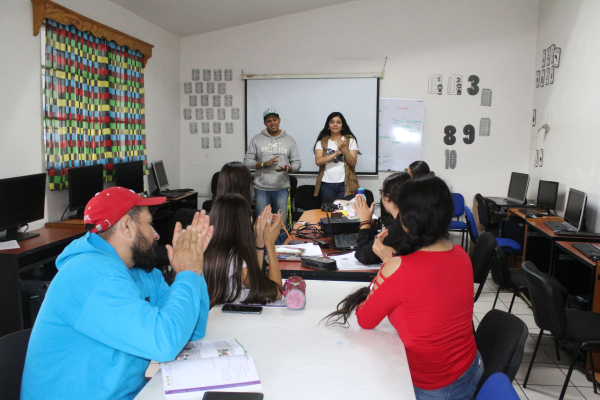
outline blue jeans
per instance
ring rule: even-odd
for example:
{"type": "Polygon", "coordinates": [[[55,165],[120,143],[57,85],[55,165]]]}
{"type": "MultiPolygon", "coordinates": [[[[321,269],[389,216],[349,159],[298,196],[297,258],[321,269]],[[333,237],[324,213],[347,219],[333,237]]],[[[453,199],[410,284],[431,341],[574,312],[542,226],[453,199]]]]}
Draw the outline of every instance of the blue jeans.
{"type": "Polygon", "coordinates": [[[472,364],[466,372],[454,382],[442,388],[435,390],[425,390],[415,387],[414,387],[416,398],[418,400],[438,400],[442,399],[447,400],[470,400],[474,399],[474,395],[480,379],[484,371],[483,361],[478,350],[477,354],[472,364]]]}
{"type": "MultiPolygon", "coordinates": [[[[288,194],[288,189],[273,191],[260,190],[255,188],[254,191],[254,197],[256,205],[255,207],[256,217],[260,215],[266,206],[270,204],[272,207],[272,212],[277,213],[280,209],[283,214],[282,220],[283,224],[287,226],[287,216],[288,194]]],[[[287,237],[285,231],[281,230],[279,237],[276,242],[278,245],[283,243],[287,237]]]]}
{"type": "Polygon", "coordinates": [[[320,188],[321,193],[321,197],[323,200],[331,198],[341,198],[345,197],[345,182],[336,183],[322,182],[320,188]]]}

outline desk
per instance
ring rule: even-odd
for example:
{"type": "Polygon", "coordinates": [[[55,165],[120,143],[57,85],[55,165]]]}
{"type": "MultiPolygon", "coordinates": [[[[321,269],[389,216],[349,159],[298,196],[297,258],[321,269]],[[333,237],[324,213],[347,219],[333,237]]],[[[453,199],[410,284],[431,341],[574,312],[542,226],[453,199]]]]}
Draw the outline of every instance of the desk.
{"type": "Polygon", "coordinates": [[[0,300],[1,304],[0,311],[0,337],[7,334],[23,329],[23,315],[20,284],[20,280],[26,273],[35,273],[35,269],[54,268],[55,259],[71,241],[84,235],[85,231],[82,226],[69,228],[44,228],[32,231],[39,234],[39,236],[18,242],[22,248],[0,251],[0,300]]]}
{"type": "MultiPolygon", "coordinates": [[[[198,201],[197,192],[189,192],[181,196],[174,198],[167,199],[166,203],[159,205],[153,215],[153,224],[157,232],[160,236],[159,244],[163,245],[171,243],[172,235],[172,218],[175,212],[181,208],[185,208],[198,209],[198,201]]],[[[85,224],[82,219],[68,219],[55,222],[49,222],[45,224],[45,228],[70,229],[83,227],[85,224]]],[[[158,196],[150,196],[153,197],[160,197],[158,196]]]]}
{"type": "MultiPolygon", "coordinates": [[[[556,216],[547,216],[536,218],[527,218],[527,216],[521,212],[520,213],[520,208],[509,208],[507,214],[507,218],[517,218],[526,221],[526,222],[531,221],[553,221],[562,222],[563,218],[556,216]]],[[[523,260],[526,260],[527,240],[528,228],[528,224],[525,224],[525,231],[523,251],[523,260]]],[[[543,210],[532,208],[532,210],[537,211],[543,211],[543,210]]]]}
{"type": "MultiPolygon", "coordinates": [[[[293,275],[297,275],[307,280],[349,281],[369,282],[374,278],[378,271],[371,270],[351,271],[323,271],[312,268],[302,267],[300,261],[279,260],[281,272],[284,279],[288,278],[293,275]]],[[[326,213],[321,210],[308,210],[302,214],[300,221],[316,224],[320,221],[320,219],[326,217],[326,213]]],[[[330,243],[330,248],[321,248],[324,255],[337,251],[332,247],[332,238],[319,239],[330,243]]],[[[301,239],[292,234],[292,240],[297,240],[310,242],[310,240],[301,239]]]]}
{"type": "MultiPolygon", "coordinates": [[[[350,319],[350,328],[326,327],[320,320],[336,308],[337,303],[352,291],[364,285],[348,282],[307,281],[307,304],[304,310],[294,311],[283,308],[264,308],[262,315],[221,314],[221,306],[215,306],[209,313],[206,340],[212,340],[235,337],[254,359],[261,381],[266,400],[275,399],[297,400],[316,399],[415,399],[404,347],[396,331],[386,317],[375,330],[364,330],[359,327],[354,314],[350,319]]],[[[135,400],[165,400],[161,371],[159,371],[138,395],[135,400]]]]}
{"type": "MultiPolygon", "coordinates": [[[[590,280],[590,286],[589,290],[591,310],[592,311],[600,314],[600,284],[598,284],[598,280],[600,280],[599,270],[598,265],[600,262],[594,261],[589,258],[572,246],[576,242],[568,241],[558,241],[554,243],[559,252],[563,252],[571,256],[577,261],[588,268],[589,268],[591,277],[590,280]]],[[[594,365],[600,365],[600,352],[593,352],[594,361],[594,365]]],[[[600,383],[600,372],[596,372],[596,380],[600,383]]],[[[591,373],[591,366],[588,361],[588,369],[591,373]]]]}
{"type": "MultiPolygon", "coordinates": [[[[549,261],[545,267],[547,267],[550,274],[554,274],[553,267],[555,262],[556,250],[555,242],[561,241],[580,242],[598,242],[599,238],[572,236],[567,237],[554,234],[553,230],[545,225],[545,220],[537,219],[527,219],[527,228],[526,232],[528,236],[532,228],[536,234],[550,241],[550,257],[549,261]]],[[[524,255],[524,260],[529,260],[529,258],[524,255]]],[[[541,269],[539,265],[536,266],[541,269]]]]}

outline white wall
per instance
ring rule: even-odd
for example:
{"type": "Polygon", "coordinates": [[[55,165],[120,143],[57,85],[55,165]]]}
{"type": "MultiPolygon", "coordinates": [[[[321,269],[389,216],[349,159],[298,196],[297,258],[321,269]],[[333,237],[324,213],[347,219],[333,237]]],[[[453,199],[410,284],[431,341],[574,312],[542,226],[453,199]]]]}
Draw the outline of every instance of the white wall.
{"type": "MultiPolygon", "coordinates": [[[[20,0],[5,0],[0,18],[0,52],[2,59],[0,66],[0,85],[2,92],[0,99],[0,118],[2,129],[0,136],[0,178],[31,174],[45,171],[41,107],[41,76],[40,71],[41,49],[41,38],[32,36],[32,2],[20,0]]],[[[178,131],[179,100],[180,39],[107,0],[58,0],[57,2],[79,13],[154,45],[153,56],[149,61],[145,70],[147,148],[150,160],[163,158],[169,170],[169,178],[175,186],[179,184],[179,155],[180,139],[178,131]]],[[[46,218],[30,225],[32,229],[41,227],[43,222],[59,220],[68,203],[68,191],[47,192],[46,218]]]]}
{"type": "Polygon", "coordinates": [[[529,171],[531,178],[529,197],[536,199],[539,179],[559,181],[559,214],[563,215],[569,188],[574,188],[586,192],[588,196],[587,219],[588,229],[598,231],[600,224],[597,217],[599,202],[599,180],[600,176],[598,150],[600,146],[600,121],[597,117],[599,104],[600,82],[598,75],[598,65],[600,65],[600,54],[593,50],[596,42],[600,36],[600,2],[593,0],[541,0],[540,5],[535,67],[529,74],[531,83],[535,88],[535,71],[542,68],[542,50],[553,44],[562,48],[560,67],[555,69],[554,84],[534,89],[534,108],[537,109],[537,125],[531,128],[531,147],[529,159],[529,171]],[[542,168],[534,167],[537,131],[546,120],[552,129],[545,139],[540,135],[537,146],[543,149],[544,159],[542,168]]]}
{"type": "MultiPolygon", "coordinates": [[[[467,201],[477,192],[489,195],[505,195],[511,171],[527,172],[532,95],[531,73],[534,69],[538,0],[481,1],[477,0],[444,1],[364,0],[315,10],[182,39],[180,99],[182,186],[197,188],[201,194],[208,195],[210,178],[225,162],[242,159],[244,154],[244,84],[240,77],[242,70],[247,73],[273,73],[364,72],[381,70],[386,56],[385,78],[381,80],[380,97],[425,99],[425,115],[423,157],[437,174],[447,180],[454,190],[464,194],[467,201]],[[235,80],[228,84],[228,93],[234,94],[234,105],[241,108],[242,118],[235,123],[235,135],[223,135],[223,149],[211,149],[203,152],[200,145],[202,134],[190,135],[188,121],[183,120],[183,109],[188,103],[188,96],[183,94],[183,82],[190,81],[191,68],[233,68],[235,80]],[[428,94],[428,76],[442,73],[446,82],[450,74],[478,75],[481,80],[480,87],[493,89],[492,108],[480,106],[481,95],[451,96],[445,93],[441,96],[428,94]],[[462,127],[470,122],[479,130],[480,117],[492,117],[491,137],[476,137],[474,145],[462,143],[462,127]],[[458,164],[455,170],[444,170],[444,152],[446,148],[458,150],[458,164]],[[458,128],[457,142],[453,147],[443,144],[443,130],[447,124],[458,128]]],[[[283,115],[281,127],[298,140],[315,141],[318,132],[303,132],[301,126],[287,126],[283,115]]],[[[388,173],[381,173],[378,178],[359,178],[362,185],[375,193],[388,173]]],[[[299,184],[314,183],[314,176],[300,180],[299,184]]]]}

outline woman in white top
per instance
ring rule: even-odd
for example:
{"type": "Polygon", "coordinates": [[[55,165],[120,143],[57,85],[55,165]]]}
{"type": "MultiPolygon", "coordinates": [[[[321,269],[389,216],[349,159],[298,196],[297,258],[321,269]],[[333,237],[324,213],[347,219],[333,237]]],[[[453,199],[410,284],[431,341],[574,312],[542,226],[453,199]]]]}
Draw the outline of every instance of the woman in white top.
{"type": "Polygon", "coordinates": [[[314,195],[318,196],[320,190],[322,199],[337,198],[355,195],[359,186],[355,170],[358,154],[360,154],[357,141],[341,112],[333,112],[328,116],[324,127],[317,138],[314,149],[316,165],[320,167],[314,195]]]}
{"type": "Polygon", "coordinates": [[[210,222],[214,229],[213,235],[204,253],[204,265],[203,272],[207,285],[211,308],[216,304],[232,302],[237,299],[245,288],[250,289],[244,303],[265,303],[274,301],[281,297],[281,273],[274,244],[280,232],[281,214],[271,214],[271,205],[266,206],[255,222],[253,228],[249,203],[242,195],[229,193],[219,197],[211,209],[210,222]],[[262,264],[265,248],[269,257],[269,270],[268,277],[262,272],[262,264]]]}

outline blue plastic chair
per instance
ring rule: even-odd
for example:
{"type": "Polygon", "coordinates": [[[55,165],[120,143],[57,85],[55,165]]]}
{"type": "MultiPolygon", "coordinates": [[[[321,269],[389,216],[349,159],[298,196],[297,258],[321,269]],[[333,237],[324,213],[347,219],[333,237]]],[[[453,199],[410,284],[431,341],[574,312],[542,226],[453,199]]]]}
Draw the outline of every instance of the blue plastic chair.
{"type": "Polygon", "coordinates": [[[498,372],[490,376],[485,382],[478,394],[475,400],[519,400],[519,397],[506,374],[498,372]]]}
{"type": "Polygon", "coordinates": [[[448,230],[454,232],[461,232],[461,245],[468,253],[468,239],[465,247],[465,238],[468,232],[468,227],[466,222],[460,221],[460,217],[464,214],[464,198],[461,194],[457,193],[452,193],[452,198],[454,206],[454,212],[453,217],[456,217],[456,220],[451,220],[448,230]]]}
{"type": "MultiPolygon", "coordinates": [[[[496,241],[499,247],[505,252],[517,253],[522,251],[521,246],[515,241],[511,239],[506,238],[502,238],[496,237],[496,241]]],[[[476,243],[479,235],[474,217],[470,209],[465,205],[464,210],[467,221],[467,225],[470,236],[473,243],[476,243]]]]}

